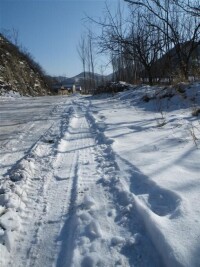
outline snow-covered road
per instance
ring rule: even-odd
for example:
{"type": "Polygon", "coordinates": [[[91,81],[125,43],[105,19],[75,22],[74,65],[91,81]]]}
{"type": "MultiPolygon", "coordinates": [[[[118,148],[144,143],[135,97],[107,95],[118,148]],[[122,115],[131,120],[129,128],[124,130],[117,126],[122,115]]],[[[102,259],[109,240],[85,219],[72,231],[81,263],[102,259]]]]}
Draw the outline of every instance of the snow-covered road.
{"type": "MultiPolygon", "coordinates": [[[[198,223],[199,210],[195,206],[189,210],[190,199],[186,201],[186,193],[178,189],[178,181],[172,181],[173,177],[166,179],[167,171],[160,172],[159,179],[154,173],[156,166],[151,157],[156,154],[157,162],[160,162],[165,144],[159,142],[169,137],[170,126],[164,130],[157,129],[152,126],[152,114],[136,107],[131,107],[129,102],[124,102],[119,98],[95,98],[75,95],[71,97],[35,98],[29,100],[21,99],[13,101],[2,101],[1,112],[2,128],[0,144],[1,152],[0,227],[0,266],[26,266],[89,267],[96,266],[100,267],[125,266],[150,267],[175,266],[199,266],[198,241],[198,223]],[[151,139],[146,140],[148,134],[151,139]],[[189,235],[195,238],[190,240],[189,235]]],[[[163,155],[165,161],[177,156],[180,151],[191,149],[189,142],[178,144],[174,154],[170,150],[163,155]]],[[[171,164],[172,170],[170,174],[174,175],[176,165],[171,164]]],[[[183,176],[179,186],[186,182],[187,177],[183,176]]],[[[197,196],[193,193],[191,199],[197,196]]],[[[198,151],[194,150],[194,157],[198,151]]],[[[166,162],[161,166],[165,167],[166,162]]]]}
{"type": "MultiPolygon", "coordinates": [[[[137,230],[139,229],[144,233],[143,227],[138,223],[138,218],[133,219],[126,217],[126,200],[121,196],[119,200],[108,187],[102,184],[104,178],[113,180],[117,179],[118,168],[115,163],[109,142],[102,139],[102,133],[99,133],[89,112],[90,107],[89,101],[76,99],[67,99],[64,105],[57,106],[56,110],[59,110],[60,118],[47,120],[47,125],[39,124],[40,136],[28,150],[23,152],[25,156],[20,155],[19,162],[14,158],[16,162],[13,168],[5,173],[18,173],[23,175],[29,169],[30,171],[26,177],[26,181],[18,181],[20,189],[19,189],[20,202],[16,201],[11,205],[19,214],[17,221],[13,218],[13,226],[9,229],[11,233],[15,229],[15,241],[10,237],[4,240],[11,253],[6,265],[11,266],[88,266],[129,266],[136,262],[138,266],[159,266],[159,257],[147,236],[143,239],[137,230]],[[135,224],[135,229],[129,228],[130,222],[135,224]],[[140,247],[140,249],[133,248],[140,247]]],[[[22,135],[38,133],[37,123],[30,122],[34,133],[28,128],[25,132],[22,127],[22,135]]],[[[14,148],[18,149],[20,145],[15,138],[16,143],[12,143],[14,148]]],[[[11,213],[9,208],[6,214],[11,213]]],[[[1,259],[3,265],[6,263],[1,259]]]]}

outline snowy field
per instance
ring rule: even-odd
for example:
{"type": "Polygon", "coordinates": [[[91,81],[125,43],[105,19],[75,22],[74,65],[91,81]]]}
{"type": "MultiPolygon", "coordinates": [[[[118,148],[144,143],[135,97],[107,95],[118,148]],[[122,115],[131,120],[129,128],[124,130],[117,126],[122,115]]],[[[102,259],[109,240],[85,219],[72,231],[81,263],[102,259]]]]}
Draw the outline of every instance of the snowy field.
{"type": "Polygon", "coordinates": [[[200,124],[198,116],[192,116],[192,112],[198,111],[200,84],[196,83],[189,87],[185,87],[169,90],[144,86],[136,87],[114,96],[98,95],[93,97],[80,95],[33,98],[29,97],[23,98],[15,95],[0,97],[0,228],[0,266],[69,267],[112,267],[116,266],[153,267],[200,267],[200,261],[200,166],[199,162],[200,154],[200,124]]]}

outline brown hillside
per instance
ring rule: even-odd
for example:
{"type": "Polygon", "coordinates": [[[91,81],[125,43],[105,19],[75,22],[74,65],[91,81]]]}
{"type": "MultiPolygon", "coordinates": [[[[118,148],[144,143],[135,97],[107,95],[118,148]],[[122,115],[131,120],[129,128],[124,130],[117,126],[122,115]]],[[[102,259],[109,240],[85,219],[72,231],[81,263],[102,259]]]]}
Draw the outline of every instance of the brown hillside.
{"type": "Polygon", "coordinates": [[[4,36],[0,34],[0,91],[7,91],[12,90],[21,94],[21,95],[38,96],[50,94],[50,90],[49,89],[41,68],[29,55],[22,52],[17,47],[7,40],[4,36]]]}

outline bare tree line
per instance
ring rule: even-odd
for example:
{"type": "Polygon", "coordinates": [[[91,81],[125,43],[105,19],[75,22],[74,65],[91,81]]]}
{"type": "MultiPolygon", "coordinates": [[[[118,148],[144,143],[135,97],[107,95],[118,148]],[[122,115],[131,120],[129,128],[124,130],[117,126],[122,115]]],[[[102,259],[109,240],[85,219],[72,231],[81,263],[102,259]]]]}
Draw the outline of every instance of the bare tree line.
{"type": "Polygon", "coordinates": [[[84,89],[85,93],[87,93],[90,91],[94,90],[96,85],[95,76],[94,66],[95,64],[95,58],[94,41],[93,32],[89,29],[87,29],[87,32],[83,35],[81,36],[77,49],[78,53],[82,63],[83,70],[83,74],[84,76],[82,81],[80,81],[81,84],[84,89]]]}
{"type": "MultiPolygon", "coordinates": [[[[180,0],[124,0],[128,5],[128,12],[125,16],[121,7],[119,6],[115,14],[112,14],[108,6],[106,5],[104,17],[100,20],[96,21],[90,17],[90,20],[101,28],[101,34],[99,34],[97,41],[99,52],[109,54],[113,69],[113,79],[135,83],[142,80],[147,81],[151,84],[163,80],[170,82],[176,77],[180,76],[184,80],[188,80],[190,75],[200,75],[198,72],[200,68],[200,60],[199,56],[200,52],[200,5],[199,0],[188,1],[180,0]]],[[[90,59],[86,56],[86,61],[90,59]]]]}

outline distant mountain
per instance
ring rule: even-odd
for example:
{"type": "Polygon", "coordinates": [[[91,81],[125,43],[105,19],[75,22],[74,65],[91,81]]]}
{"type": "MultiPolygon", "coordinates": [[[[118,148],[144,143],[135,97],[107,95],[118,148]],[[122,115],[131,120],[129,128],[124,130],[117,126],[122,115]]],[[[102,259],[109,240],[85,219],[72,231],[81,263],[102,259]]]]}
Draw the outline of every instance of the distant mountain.
{"type": "Polygon", "coordinates": [[[67,79],[69,79],[67,77],[63,76],[56,76],[51,78],[54,78],[57,82],[61,82],[61,83],[67,79]]]}
{"type": "MultiPolygon", "coordinates": [[[[84,72],[81,72],[81,73],[71,78],[77,79],[82,78],[84,78],[84,72]]],[[[92,73],[88,72],[85,72],[85,77],[88,78],[92,76],[92,73]]],[[[95,73],[94,72],[94,77],[98,79],[98,78],[102,76],[102,75],[95,73]]]]}
{"type": "MultiPolygon", "coordinates": [[[[53,77],[56,82],[56,84],[62,85],[71,84],[82,84],[84,79],[84,72],[82,72],[70,78],[65,77],[61,76],[53,77]]],[[[97,85],[101,83],[103,81],[110,81],[112,79],[112,75],[103,75],[96,73],[94,75],[95,82],[97,85]]],[[[87,80],[91,79],[93,73],[87,72],[85,74],[86,81],[87,80]]]]}
{"type": "MultiPolygon", "coordinates": [[[[103,81],[101,80],[110,81],[108,80],[112,79],[112,74],[110,75],[103,75],[96,73],[94,73],[94,78],[97,83],[103,81]]],[[[84,72],[81,72],[81,73],[71,78],[74,79],[75,82],[79,82],[79,81],[84,79],[84,72]]],[[[87,79],[91,79],[89,78],[93,77],[92,73],[88,72],[85,73],[85,78],[87,79]]]]}
{"type": "Polygon", "coordinates": [[[0,92],[6,92],[11,90],[17,92],[18,92],[22,95],[38,96],[42,95],[46,95],[51,93],[49,89],[48,82],[45,77],[41,67],[32,59],[30,55],[19,50],[20,49],[6,39],[1,33],[0,36],[0,92]]]}

